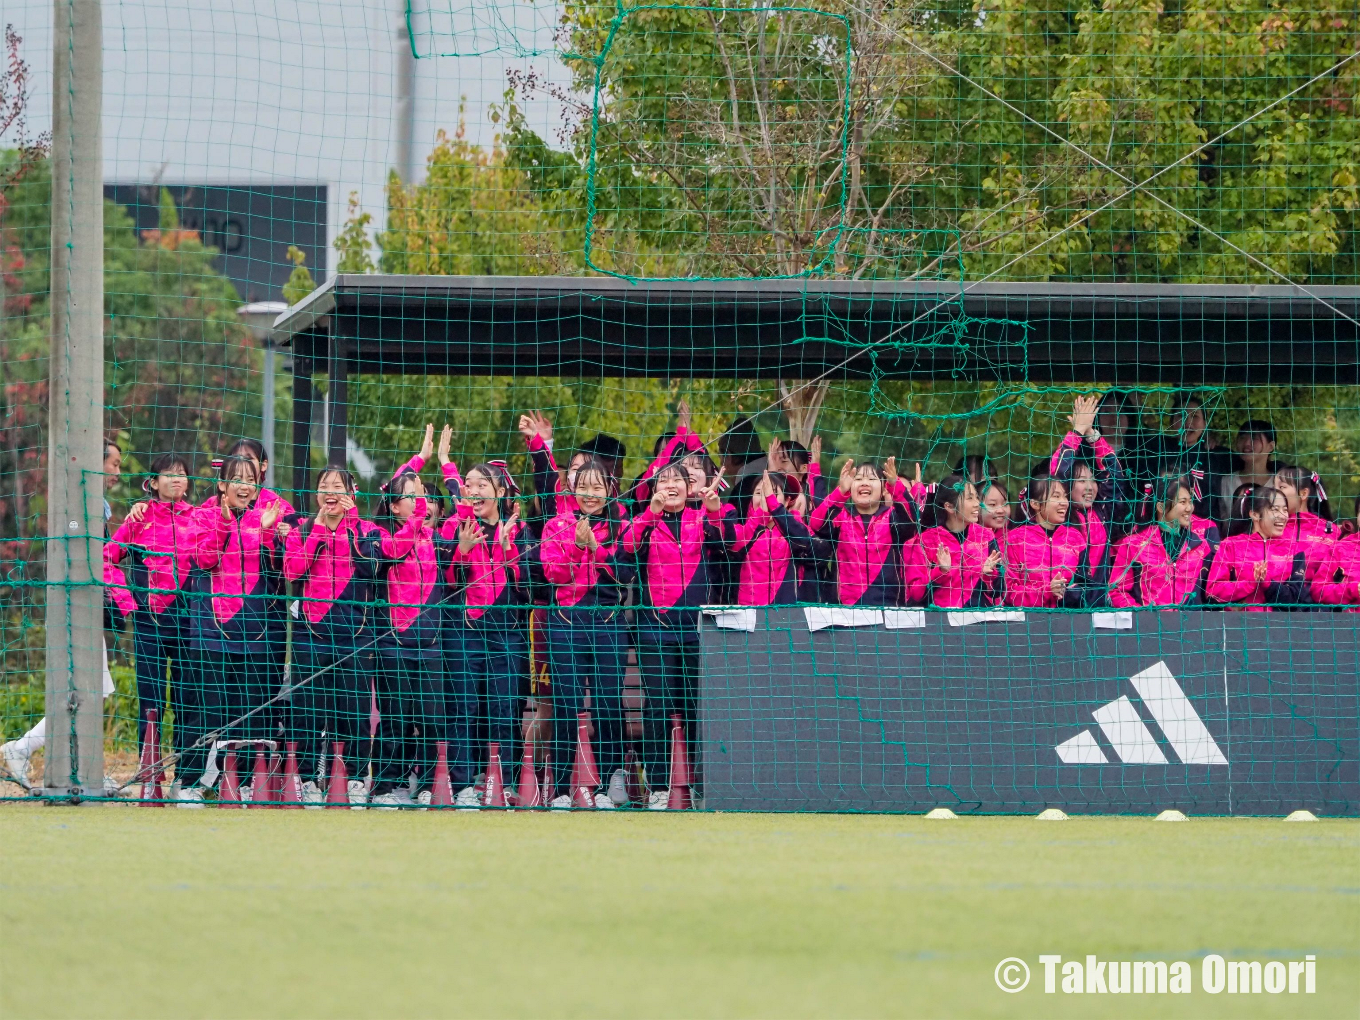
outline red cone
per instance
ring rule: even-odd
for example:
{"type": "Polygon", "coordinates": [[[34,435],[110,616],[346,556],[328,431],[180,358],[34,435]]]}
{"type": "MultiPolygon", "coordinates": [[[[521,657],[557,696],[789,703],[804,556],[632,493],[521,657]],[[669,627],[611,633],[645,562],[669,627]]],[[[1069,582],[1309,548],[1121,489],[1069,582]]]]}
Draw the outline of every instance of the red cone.
{"type": "Polygon", "coordinates": [[[141,800],[145,806],[155,806],[159,807],[164,805],[164,792],[161,785],[164,775],[159,763],[159,735],[157,723],[158,712],[154,709],[148,709],[146,713],[147,722],[145,730],[138,778],[141,782],[141,800]]]}
{"type": "Polygon", "coordinates": [[[225,752],[218,792],[218,805],[224,807],[241,807],[240,783],[237,771],[237,763],[236,752],[234,748],[227,748],[225,752]]]}
{"type": "Polygon", "coordinates": [[[578,713],[578,728],[575,759],[571,775],[572,806],[594,808],[594,792],[600,785],[600,778],[589,736],[590,714],[585,711],[578,713]]]}
{"type": "Polygon", "coordinates": [[[270,778],[267,755],[263,745],[257,745],[254,767],[251,780],[252,792],[251,807],[264,807],[272,804],[270,778]]]}
{"type": "Polygon", "coordinates": [[[692,781],[683,727],[680,716],[674,713],[671,718],[672,722],[672,743],[668,810],[682,810],[691,808],[690,788],[692,781]]]}
{"type": "Polygon", "coordinates": [[[507,807],[508,803],[504,787],[504,783],[498,743],[493,742],[488,745],[488,762],[483,799],[483,806],[502,807],[507,807]]]}
{"type": "Polygon", "coordinates": [[[285,744],[286,750],[282,778],[282,785],[279,795],[279,801],[285,808],[301,808],[302,804],[301,783],[296,755],[297,743],[290,741],[285,744]]]}
{"type": "Polygon", "coordinates": [[[517,806],[522,808],[537,807],[542,806],[539,787],[535,770],[534,742],[531,738],[525,741],[517,795],[517,806]]]}
{"type": "Polygon", "coordinates": [[[550,752],[545,749],[540,790],[541,801],[544,806],[551,806],[555,792],[555,781],[552,768],[550,752]]]}
{"type": "Polygon", "coordinates": [[[332,742],[333,756],[328,782],[325,801],[328,807],[349,807],[348,782],[343,758],[344,742],[332,742]]]}
{"type": "Polygon", "coordinates": [[[454,799],[451,787],[447,753],[448,745],[446,741],[438,741],[435,746],[437,755],[432,784],[430,806],[435,807],[446,807],[453,805],[454,799]]]}

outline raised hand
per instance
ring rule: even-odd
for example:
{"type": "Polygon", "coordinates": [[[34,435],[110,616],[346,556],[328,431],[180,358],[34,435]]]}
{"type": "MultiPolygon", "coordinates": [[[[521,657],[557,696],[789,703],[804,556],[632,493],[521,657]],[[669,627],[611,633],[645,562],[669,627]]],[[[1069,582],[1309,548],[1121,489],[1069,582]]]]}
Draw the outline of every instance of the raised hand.
{"type": "Polygon", "coordinates": [[[434,452],[434,427],[432,423],[426,423],[423,440],[419,453],[421,459],[428,462],[434,452]]]}
{"type": "Polygon", "coordinates": [[[261,514],[261,524],[263,528],[267,530],[273,527],[278,522],[282,509],[281,503],[275,502],[269,505],[261,514]]]}
{"type": "Polygon", "coordinates": [[[820,435],[814,435],[809,446],[810,464],[819,464],[822,452],[822,440],[820,435]]]}
{"type": "Polygon", "coordinates": [[[438,457],[441,465],[450,463],[450,454],[452,434],[452,426],[446,423],[441,432],[438,448],[438,457]]]}
{"type": "Polygon", "coordinates": [[[292,530],[292,526],[287,521],[280,521],[276,527],[275,532],[279,540],[285,540],[292,530]]]}
{"type": "Polygon", "coordinates": [[[148,502],[143,501],[134,504],[129,510],[125,518],[125,522],[137,523],[141,521],[147,511],[148,502]]]}
{"type": "Polygon", "coordinates": [[[583,515],[576,520],[575,535],[575,543],[579,548],[593,550],[598,549],[599,543],[587,515],[583,515]]]}
{"type": "Polygon", "coordinates": [[[653,514],[660,515],[664,509],[664,500],[660,492],[654,489],[651,496],[649,504],[649,509],[653,514]]]}
{"type": "Polygon", "coordinates": [[[855,473],[855,462],[848,458],[843,464],[840,471],[838,485],[839,490],[846,494],[850,494],[855,473]]]}
{"type": "Polygon", "coordinates": [[[1099,400],[1094,394],[1075,397],[1073,408],[1073,413],[1067,417],[1072,430],[1083,436],[1087,435],[1092,431],[1099,400]]]}
{"type": "Polygon", "coordinates": [[[937,550],[936,562],[941,570],[948,571],[952,568],[952,557],[948,548],[942,543],[937,550]]]}
{"type": "Polygon", "coordinates": [[[917,462],[914,467],[913,488],[918,489],[923,486],[923,476],[921,463],[917,462]]]}
{"type": "Polygon", "coordinates": [[[356,507],[356,502],[353,495],[346,493],[339,497],[338,504],[339,516],[343,517],[356,507]]]}
{"type": "Polygon", "coordinates": [[[679,401],[677,408],[677,427],[688,430],[692,427],[692,417],[691,410],[686,400],[683,399],[679,401]]]}
{"type": "Polygon", "coordinates": [[[896,466],[895,457],[891,456],[885,461],[884,468],[884,489],[890,493],[894,491],[899,477],[896,466]]]}
{"type": "Polygon", "coordinates": [[[229,523],[233,521],[233,516],[231,508],[227,502],[224,494],[219,496],[219,509],[222,519],[229,523]]]}
{"type": "Polygon", "coordinates": [[[725,469],[720,468],[710,485],[699,490],[699,495],[703,506],[709,511],[716,512],[721,509],[721,498],[719,490],[725,469]]]}
{"type": "Polygon", "coordinates": [[[511,550],[520,519],[520,513],[519,504],[516,502],[512,513],[508,520],[502,523],[500,533],[500,539],[502,550],[507,555],[511,550]]]}
{"type": "Polygon", "coordinates": [[[1266,583],[1268,576],[1268,567],[1266,562],[1263,560],[1255,563],[1253,567],[1253,575],[1255,583],[1259,585],[1266,583]]]}
{"type": "Polygon", "coordinates": [[[485,542],[485,535],[479,522],[474,519],[467,519],[458,529],[459,542],[458,546],[459,552],[463,555],[469,554],[476,546],[485,542]]]}
{"type": "Polygon", "coordinates": [[[981,568],[981,576],[986,577],[990,576],[995,572],[1001,561],[1002,557],[1000,550],[993,550],[984,561],[981,568]]]}

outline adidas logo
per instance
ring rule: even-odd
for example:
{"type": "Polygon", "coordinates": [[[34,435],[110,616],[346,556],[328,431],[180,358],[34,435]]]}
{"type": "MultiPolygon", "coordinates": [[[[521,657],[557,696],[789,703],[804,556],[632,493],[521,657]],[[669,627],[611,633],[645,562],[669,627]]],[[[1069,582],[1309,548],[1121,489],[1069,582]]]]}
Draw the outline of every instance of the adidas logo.
{"type": "MultiPolygon", "coordinates": [[[[1164,661],[1159,662],[1129,679],[1136,693],[1182,764],[1227,765],[1227,759],[1164,661]]],[[[1153,765],[1169,763],[1167,756],[1128,696],[1122,696],[1095,710],[1092,714],[1101,733],[1114,752],[1114,759],[1109,758],[1091,729],[1084,730],[1054,747],[1059,759],[1066,764],[1104,764],[1110,762],[1153,765]]]]}

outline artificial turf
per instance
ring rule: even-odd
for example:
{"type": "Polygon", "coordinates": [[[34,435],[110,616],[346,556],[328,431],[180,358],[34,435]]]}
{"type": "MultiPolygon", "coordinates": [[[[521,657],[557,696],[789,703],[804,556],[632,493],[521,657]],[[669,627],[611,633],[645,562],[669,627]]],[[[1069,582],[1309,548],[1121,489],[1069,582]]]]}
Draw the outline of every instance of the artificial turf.
{"type": "Polygon", "coordinates": [[[626,813],[424,813],[147,810],[131,806],[72,808],[14,805],[2,807],[0,1014],[6,1017],[768,1016],[1091,1017],[1356,1017],[1360,1000],[1360,823],[1205,818],[1170,824],[1135,818],[925,820],[917,817],[626,813]],[[1078,958],[1191,960],[1195,989],[1190,995],[1046,995],[1038,960],[1043,952],[1078,958]],[[1201,959],[1206,953],[1260,961],[1317,958],[1316,995],[1209,995],[1200,988],[1201,959]],[[1010,955],[1028,960],[1034,979],[1018,994],[1002,993],[993,980],[995,964],[1010,955]]]}

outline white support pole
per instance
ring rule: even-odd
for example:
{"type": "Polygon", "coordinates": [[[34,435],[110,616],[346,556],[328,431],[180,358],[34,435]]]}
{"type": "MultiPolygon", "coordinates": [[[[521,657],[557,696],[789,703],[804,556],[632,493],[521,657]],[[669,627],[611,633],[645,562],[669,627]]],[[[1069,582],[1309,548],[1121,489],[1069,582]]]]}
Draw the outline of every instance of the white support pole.
{"type": "Polygon", "coordinates": [[[54,0],[51,295],[46,621],[46,697],[47,735],[43,792],[60,797],[101,794],[104,773],[102,684],[103,416],[103,329],[102,56],[102,16],[100,0],[54,0]]]}

